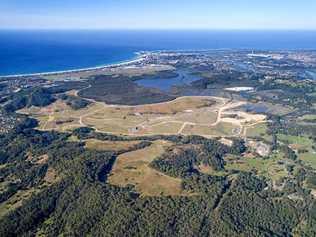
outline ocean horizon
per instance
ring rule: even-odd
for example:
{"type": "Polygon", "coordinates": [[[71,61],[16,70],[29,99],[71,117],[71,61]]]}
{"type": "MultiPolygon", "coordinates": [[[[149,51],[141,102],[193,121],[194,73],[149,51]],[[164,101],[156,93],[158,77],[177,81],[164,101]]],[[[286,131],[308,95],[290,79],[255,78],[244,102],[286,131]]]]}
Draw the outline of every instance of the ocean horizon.
{"type": "Polygon", "coordinates": [[[171,50],[205,50],[228,49],[261,50],[316,50],[316,31],[267,31],[211,30],[101,30],[0,30],[0,76],[54,72],[91,68],[115,64],[134,59],[136,56],[135,52],[146,51],[171,50]]]}

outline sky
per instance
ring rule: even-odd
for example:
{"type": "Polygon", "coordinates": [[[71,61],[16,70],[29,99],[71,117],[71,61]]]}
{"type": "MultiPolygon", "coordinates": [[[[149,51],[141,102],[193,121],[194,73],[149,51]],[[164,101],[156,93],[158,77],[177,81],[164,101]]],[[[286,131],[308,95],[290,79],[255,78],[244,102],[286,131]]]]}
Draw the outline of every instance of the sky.
{"type": "Polygon", "coordinates": [[[0,0],[0,28],[3,29],[246,29],[257,29],[316,30],[316,0],[310,0],[73,0],[72,0],[0,0]]]}

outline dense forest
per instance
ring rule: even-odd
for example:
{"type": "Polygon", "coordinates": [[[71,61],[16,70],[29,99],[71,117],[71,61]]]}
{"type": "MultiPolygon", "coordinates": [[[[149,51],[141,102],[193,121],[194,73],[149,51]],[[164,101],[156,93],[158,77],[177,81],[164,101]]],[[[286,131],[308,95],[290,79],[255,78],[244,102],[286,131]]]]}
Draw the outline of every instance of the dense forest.
{"type": "Polygon", "coordinates": [[[7,181],[7,188],[0,194],[0,200],[2,204],[18,193],[33,190],[31,195],[15,208],[0,215],[0,236],[55,236],[59,235],[70,236],[292,236],[294,232],[299,236],[316,236],[316,202],[302,186],[306,173],[297,174],[296,182],[288,183],[288,187],[282,191],[272,190],[268,186],[266,180],[251,173],[234,171],[225,176],[214,176],[204,174],[193,168],[200,162],[211,165],[216,170],[224,169],[223,154],[241,154],[245,148],[241,141],[236,140],[231,148],[216,141],[196,136],[157,136],[149,137],[138,147],[129,148],[136,150],[147,146],[157,139],[171,141],[182,151],[175,154],[168,151],[150,165],[169,175],[183,178],[183,189],[196,194],[189,196],[169,196],[145,197],[136,192],[133,186],[122,188],[107,183],[107,177],[118,155],[124,151],[99,151],[88,149],[84,146],[84,141],[87,137],[113,141],[131,140],[132,138],[95,133],[92,129],[85,128],[77,129],[72,133],[43,132],[32,129],[37,123],[32,119],[25,118],[9,133],[1,136],[1,145],[0,162],[1,166],[0,181],[7,181]],[[56,171],[57,178],[47,184],[47,171],[56,171]],[[290,199],[286,197],[294,191],[303,195],[303,199],[290,199]],[[38,162],[37,158],[46,155],[49,159],[45,162],[38,162]],[[69,137],[76,135],[80,140],[70,142],[69,137]]]}

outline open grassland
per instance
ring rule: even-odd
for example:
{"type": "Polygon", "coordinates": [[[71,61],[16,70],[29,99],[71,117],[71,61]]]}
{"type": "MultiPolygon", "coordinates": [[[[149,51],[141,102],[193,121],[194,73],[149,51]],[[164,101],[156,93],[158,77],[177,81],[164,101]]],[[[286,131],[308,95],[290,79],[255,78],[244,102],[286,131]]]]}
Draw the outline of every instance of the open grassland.
{"type": "Polygon", "coordinates": [[[265,159],[257,157],[242,157],[239,161],[234,158],[230,159],[228,156],[227,160],[232,160],[228,161],[224,168],[227,170],[238,170],[250,172],[250,171],[255,170],[258,172],[258,175],[264,176],[272,180],[273,181],[277,181],[281,178],[283,177],[287,177],[288,175],[285,164],[281,162],[278,161],[280,161],[284,158],[284,154],[280,153],[276,153],[278,154],[273,154],[268,158],[270,159],[265,159]]]}
{"type": "Polygon", "coordinates": [[[183,124],[182,122],[174,122],[170,121],[172,122],[163,122],[156,124],[154,124],[145,128],[144,127],[143,133],[150,134],[177,134],[178,132],[181,128],[183,124]]]}
{"type": "Polygon", "coordinates": [[[135,106],[134,111],[140,113],[144,113],[165,114],[175,114],[181,112],[192,112],[188,110],[191,110],[201,108],[210,107],[216,104],[216,98],[212,97],[197,97],[199,96],[193,97],[181,97],[172,101],[168,102],[138,106],[135,106]]]}
{"type": "Polygon", "coordinates": [[[316,115],[314,114],[309,114],[305,115],[299,118],[299,120],[303,121],[316,120],[316,115]]]}
{"type": "Polygon", "coordinates": [[[305,164],[309,165],[310,166],[314,169],[316,169],[316,152],[314,151],[312,151],[308,153],[299,154],[299,159],[303,160],[305,164]]]}
{"type": "Polygon", "coordinates": [[[278,134],[278,139],[282,142],[289,145],[294,151],[304,150],[304,152],[297,152],[298,158],[308,165],[315,169],[316,169],[316,152],[313,148],[313,141],[306,136],[295,136],[280,134],[278,134]]]}
{"type": "Polygon", "coordinates": [[[226,136],[241,136],[244,128],[254,126],[261,123],[266,119],[264,115],[247,113],[235,109],[245,102],[233,102],[223,98],[211,97],[202,97],[194,96],[192,97],[181,97],[172,101],[154,104],[150,104],[134,106],[108,105],[101,102],[93,102],[85,108],[77,110],[73,109],[60,100],[57,101],[51,105],[43,108],[33,107],[21,110],[20,113],[28,114],[39,120],[39,129],[44,130],[49,130],[66,131],[85,126],[95,128],[97,132],[103,132],[122,135],[137,136],[154,135],[158,134],[169,135],[177,134],[190,135],[199,135],[207,137],[226,136]]]}
{"type": "Polygon", "coordinates": [[[122,154],[118,157],[110,174],[108,178],[108,182],[113,185],[124,187],[128,185],[134,185],[136,189],[141,195],[146,196],[170,196],[189,195],[182,190],[182,183],[181,179],[171,177],[164,174],[149,167],[149,164],[156,158],[163,154],[166,148],[172,144],[164,141],[156,141],[150,146],[143,149],[138,150],[122,154]]]}
{"type": "Polygon", "coordinates": [[[294,148],[292,149],[303,149],[303,148],[307,149],[312,146],[313,142],[307,137],[303,136],[295,136],[280,134],[278,134],[278,140],[280,140],[280,141],[290,145],[294,148]]]}
{"type": "Polygon", "coordinates": [[[284,161],[284,153],[276,153],[278,154],[273,154],[267,159],[262,158],[257,156],[253,154],[246,154],[241,157],[236,156],[231,154],[225,157],[226,162],[224,171],[217,171],[213,170],[210,166],[201,164],[197,168],[200,172],[211,175],[220,176],[227,175],[230,171],[235,170],[241,171],[250,172],[255,170],[259,176],[263,176],[275,182],[289,175],[286,169],[286,164],[294,164],[294,161],[284,161]]]}
{"type": "Polygon", "coordinates": [[[314,169],[316,169],[316,152],[313,147],[313,142],[309,137],[305,136],[294,136],[282,134],[278,134],[278,140],[283,143],[286,144],[295,151],[299,159],[305,163],[305,165],[312,167],[314,169]]]}
{"type": "Polygon", "coordinates": [[[272,136],[267,133],[268,127],[266,121],[262,121],[257,123],[256,123],[253,125],[248,126],[244,126],[244,128],[243,133],[244,137],[253,138],[262,138],[269,142],[273,141],[272,140],[272,136]]]}
{"type": "Polygon", "coordinates": [[[246,131],[246,136],[249,137],[262,137],[266,135],[267,131],[267,124],[265,123],[260,123],[262,124],[258,124],[251,127],[248,127],[246,131]]]}
{"type": "Polygon", "coordinates": [[[117,151],[126,150],[131,148],[140,143],[140,141],[102,141],[95,139],[87,139],[89,140],[85,140],[85,146],[87,149],[91,149],[101,151],[117,151]]]}
{"type": "Polygon", "coordinates": [[[193,125],[189,124],[185,126],[182,133],[186,135],[195,135],[197,134],[202,135],[206,137],[214,137],[229,136],[238,135],[239,131],[240,131],[240,127],[230,123],[228,123],[221,122],[214,126],[198,125],[193,125]]]}
{"type": "Polygon", "coordinates": [[[198,165],[200,166],[195,167],[198,171],[204,174],[215,176],[223,176],[227,175],[227,171],[218,171],[214,170],[211,166],[203,164],[198,165]]]}
{"type": "Polygon", "coordinates": [[[278,137],[279,140],[289,145],[293,150],[297,151],[298,158],[303,161],[306,165],[310,166],[314,169],[316,169],[316,152],[313,148],[313,141],[307,137],[303,136],[293,136],[281,134],[279,134],[278,137]],[[299,150],[303,150],[305,152],[298,152],[299,150]]]}

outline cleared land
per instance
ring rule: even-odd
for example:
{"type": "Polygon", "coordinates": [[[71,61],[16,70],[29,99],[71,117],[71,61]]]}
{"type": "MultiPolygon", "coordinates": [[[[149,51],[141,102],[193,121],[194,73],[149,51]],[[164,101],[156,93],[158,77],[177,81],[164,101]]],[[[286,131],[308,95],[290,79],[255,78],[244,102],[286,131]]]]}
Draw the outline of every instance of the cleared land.
{"type": "Polygon", "coordinates": [[[87,139],[89,140],[85,140],[85,147],[88,149],[93,149],[101,151],[109,151],[107,150],[115,151],[119,151],[127,149],[129,149],[140,143],[140,141],[102,141],[95,139],[87,139]]]}
{"type": "Polygon", "coordinates": [[[226,157],[227,163],[225,166],[226,171],[227,170],[240,170],[249,172],[253,170],[257,171],[259,175],[265,176],[273,181],[277,181],[284,177],[288,177],[288,173],[286,169],[286,165],[291,161],[282,162],[284,157],[285,156],[281,153],[280,153],[272,155],[269,159],[264,159],[256,157],[249,157],[245,156],[240,159],[236,159],[236,157],[226,157]]]}
{"type": "Polygon", "coordinates": [[[207,137],[228,136],[247,136],[245,129],[267,121],[265,115],[242,112],[237,109],[245,102],[231,101],[223,98],[213,97],[204,97],[192,96],[190,97],[181,97],[171,101],[167,102],[134,106],[114,105],[110,105],[100,102],[94,102],[84,109],[74,110],[60,100],[57,101],[51,105],[43,108],[33,107],[21,110],[20,113],[25,113],[39,120],[39,129],[65,131],[84,126],[95,128],[99,132],[103,132],[124,135],[137,136],[163,134],[164,135],[180,134],[187,135],[199,135],[207,137]]]}
{"type": "Polygon", "coordinates": [[[264,137],[267,133],[267,124],[265,123],[261,123],[259,124],[255,124],[257,125],[250,126],[246,129],[245,130],[245,135],[248,137],[264,137]]]}
{"type": "Polygon", "coordinates": [[[315,169],[316,167],[316,153],[314,149],[313,148],[313,141],[309,138],[306,136],[293,136],[289,135],[279,134],[278,139],[282,142],[286,144],[291,148],[296,151],[299,159],[303,161],[306,165],[310,166],[315,169]],[[304,152],[298,152],[300,150],[304,150],[304,152]]]}
{"type": "Polygon", "coordinates": [[[172,144],[164,141],[157,141],[150,146],[143,149],[122,154],[118,157],[110,174],[108,178],[108,182],[113,185],[124,187],[128,185],[134,185],[137,191],[141,193],[144,196],[171,196],[188,195],[190,194],[182,190],[182,180],[168,176],[149,167],[149,164],[156,158],[163,154],[166,148],[172,144]]]}

